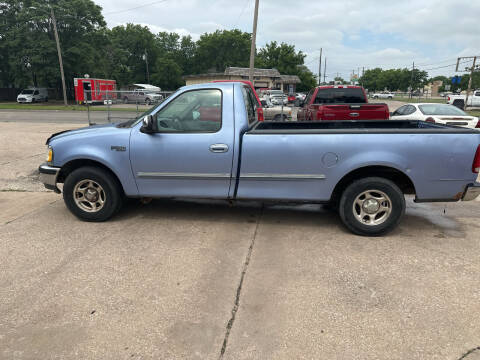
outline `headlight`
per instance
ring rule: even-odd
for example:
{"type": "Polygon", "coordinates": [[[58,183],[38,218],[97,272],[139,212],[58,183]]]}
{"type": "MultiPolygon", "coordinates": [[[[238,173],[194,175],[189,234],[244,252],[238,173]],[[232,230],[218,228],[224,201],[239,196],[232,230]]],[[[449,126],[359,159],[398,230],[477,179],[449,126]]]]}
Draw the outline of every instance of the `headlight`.
{"type": "Polygon", "coordinates": [[[48,152],[46,160],[49,164],[50,163],[53,161],[53,150],[51,146],[48,147],[48,152]]]}

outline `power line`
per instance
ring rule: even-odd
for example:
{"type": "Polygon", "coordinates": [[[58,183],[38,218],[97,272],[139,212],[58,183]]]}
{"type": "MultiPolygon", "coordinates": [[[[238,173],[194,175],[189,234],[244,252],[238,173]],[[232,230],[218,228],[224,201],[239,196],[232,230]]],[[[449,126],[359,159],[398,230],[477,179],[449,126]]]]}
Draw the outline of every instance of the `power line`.
{"type": "Polygon", "coordinates": [[[158,0],[160,1],[156,1],[142,5],[134,7],[127,9],[119,10],[105,13],[102,15],[109,15],[114,14],[131,11],[134,10],[149,6],[165,2],[169,0],[158,0]]]}

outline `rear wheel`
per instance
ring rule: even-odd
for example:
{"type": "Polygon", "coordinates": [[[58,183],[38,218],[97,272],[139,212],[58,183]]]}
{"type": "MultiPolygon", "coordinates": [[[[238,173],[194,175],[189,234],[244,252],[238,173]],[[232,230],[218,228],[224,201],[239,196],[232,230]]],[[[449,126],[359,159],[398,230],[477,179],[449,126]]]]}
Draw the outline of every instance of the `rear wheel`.
{"type": "Polygon", "coordinates": [[[396,184],[389,180],[383,178],[373,177],[358,180],[352,183],[346,188],[341,197],[339,207],[339,213],[342,220],[346,227],[354,233],[363,236],[378,236],[386,234],[394,229],[399,223],[405,212],[405,199],[403,194],[396,184]]]}
{"type": "Polygon", "coordinates": [[[124,97],[123,101],[125,105],[126,104],[128,103],[128,97],[124,97]]]}
{"type": "Polygon", "coordinates": [[[99,222],[107,220],[119,210],[123,204],[121,187],[118,182],[110,173],[103,169],[95,167],[82,167],[69,174],[64,183],[63,194],[64,200],[66,205],[73,214],[82,220],[99,222]]]}
{"type": "Polygon", "coordinates": [[[146,106],[147,105],[151,105],[151,101],[148,97],[145,101],[146,106]]]}
{"type": "Polygon", "coordinates": [[[453,101],[453,105],[463,110],[464,108],[464,104],[465,104],[464,100],[463,100],[458,99],[453,101]]]}

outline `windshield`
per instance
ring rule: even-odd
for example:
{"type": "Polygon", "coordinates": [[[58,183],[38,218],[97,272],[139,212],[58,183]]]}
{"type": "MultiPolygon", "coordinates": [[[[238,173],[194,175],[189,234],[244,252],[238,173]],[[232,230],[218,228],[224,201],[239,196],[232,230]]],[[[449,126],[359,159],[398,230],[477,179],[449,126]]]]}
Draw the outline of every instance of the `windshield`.
{"type": "Polygon", "coordinates": [[[33,94],[34,90],[27,89],[23,89],[25,90],[22,90],[21,94],[33,94]]]}
{"type": "Polygon", "coordinates": [[[442,104],[427,104],[425,105],[419,105],[419,107],[421,111],[424,115],[450,115],[465,116],[469,116],[464,111],[452,105],[442,104]]]}

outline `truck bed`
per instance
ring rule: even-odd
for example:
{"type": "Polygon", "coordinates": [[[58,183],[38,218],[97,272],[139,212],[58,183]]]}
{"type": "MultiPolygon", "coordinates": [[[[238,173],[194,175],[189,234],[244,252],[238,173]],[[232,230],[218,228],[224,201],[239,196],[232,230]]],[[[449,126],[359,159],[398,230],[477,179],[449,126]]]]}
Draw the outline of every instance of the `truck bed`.
{"type": "Polygon", "coordinates": [[[330,121],[308,122],[261,122],[252,127],[246,134],[278,134],[282,133],[297,134],[306,133],[310,134],[315,133],[333,134],[338,133],[385,133],[389,134],[422,133],[432,133],[439,134],[443,133],[452,134],[480,134],[477,130],[460,127],[429,123],[428,122],[412,120],[361,120],[359,121],[330,121]]]}

